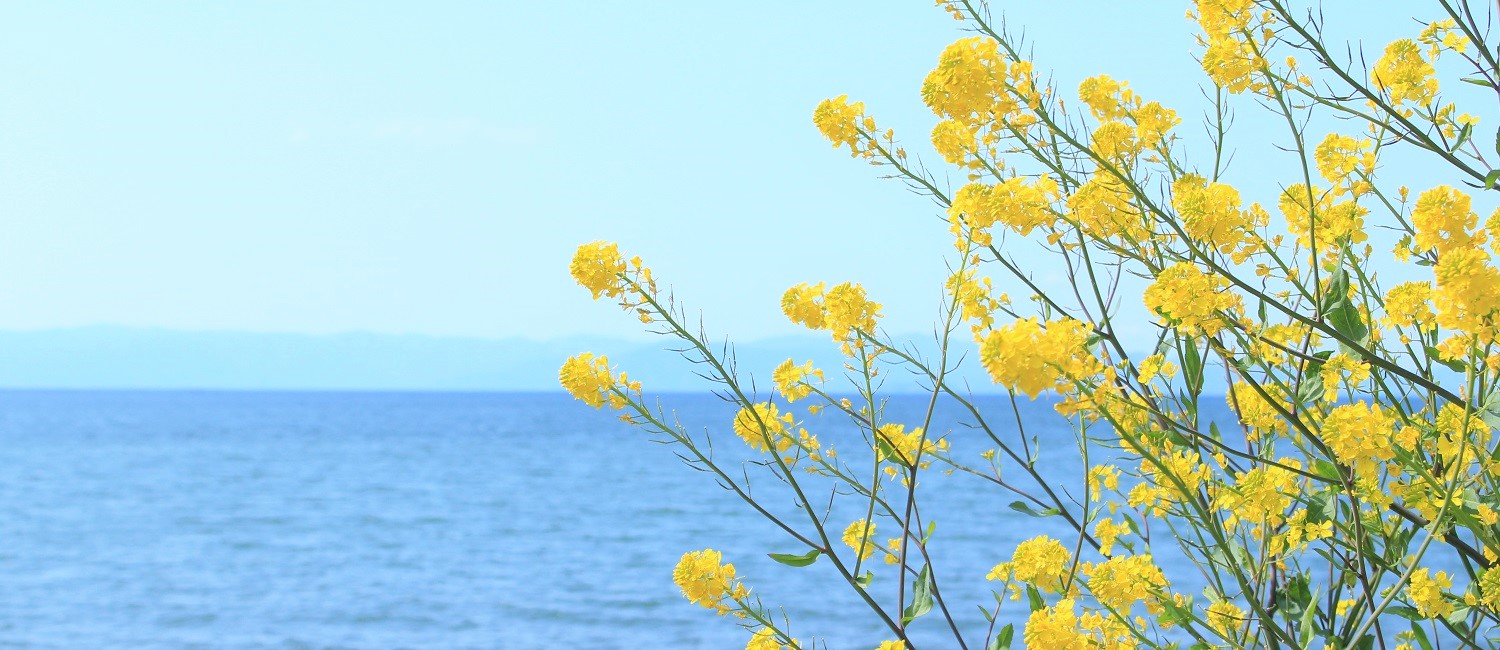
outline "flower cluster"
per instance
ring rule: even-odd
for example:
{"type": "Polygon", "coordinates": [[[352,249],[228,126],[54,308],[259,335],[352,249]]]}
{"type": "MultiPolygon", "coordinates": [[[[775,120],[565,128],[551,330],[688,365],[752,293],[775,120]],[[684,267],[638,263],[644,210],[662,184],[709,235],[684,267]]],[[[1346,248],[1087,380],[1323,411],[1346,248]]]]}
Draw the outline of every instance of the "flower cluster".
{"type": "Polygon", "coordinates": [[[599,408],[607,404],[612,408],[619,409],[627,405],[631,394],[639,395],[641,388],[639,381],[631,381],[626,373],[612,374],[607,357],[602,355],[597,357],[591,353],[583,353],[567,358],[559,372],[560,383],[570,394],[594,408],[599,408]]]}
{"type": "Polygon", "coordinates": [[[745,599],[750,591],[736,579],[735,565],[722,563],[722,554],[711,548],[684,554],[673,571],[673,580],[690,602],[715,611],[722,616],[735,608],[735,602],[745,599]]]}
{"type": "Polygon", "coordinates": [[[821,282],[815,285],[800,284],[790,288],[784,293],[781,303],[784,314],[793,322],[815,330],[826,330],[832,333],[834,340],[842,343],[845,354],[852,354],[852,347],[858,347],[860,334],[873,334],[880,314],[881,305],[867,298],[865,290],[861,285],[847,282],[825,289],[825,284],[821,282]]]}
{"type": "Polygon", "coordinates": [[[1083,323],[1070,319],[1042,322],[1035,318],[1025,318],[991,332],[981,344],[980,360],[995,382],[1035,398],[1048,389],[1069,392],[1073,381],[1093,376],[1102,370],[1102,364],[1087,349],[1088,333],[1083,323]]]}
{"type": "Polygon", "coordinates": [[[1230,290],[1228,281],[1220,276],[1205,273],[1192,263],[1179,262],[1158,272],[1155,280],[1145,291],[1143,296],[1146,306],[1185,333],[1201,333],[1211,337],[1224,327],[1225,319],[1231,318],[1242,309],[1242,299],[1230,290]]]}

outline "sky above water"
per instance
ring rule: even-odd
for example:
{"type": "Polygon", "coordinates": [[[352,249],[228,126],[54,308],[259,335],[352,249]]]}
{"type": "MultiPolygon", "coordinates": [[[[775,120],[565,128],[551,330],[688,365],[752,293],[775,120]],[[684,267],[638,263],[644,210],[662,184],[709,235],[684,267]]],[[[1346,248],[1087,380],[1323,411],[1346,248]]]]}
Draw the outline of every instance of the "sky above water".
{"type": "MultiPolygon", "coordinates": [[[[780,293],[797,282],[861,280],[885,309],[888,331],[927,331],[937,313],[950,243],[939,207],[823,141],[809,119],[818,100],[847,92],[957,186],[925,143],[934,120],[920,102],[919,86],[945,44],[967,35],[944,11],[916,2],[588,3],[8,3],[0,11],[0,329],[37,329],[97,324],[309,333],[357,331],[545,339],[568,335],[637,336],[639,324],[571,283],[566,266],[577,244],[604,238],[643,258],[714,335],[746,340],[799,332],[778,310],[780,293]]],[[[1101,72],[1129,80],[1139,94],[1175,107],[1184,119],[1184,146],[1194,147],[1204,103],[1184,2],[994,3],[1068,97],[1081,79],[1101,72]]],[[[1269,146],[1247,98],[1235,165],[1251,200],[1268,200],[1291,158],[1269,146]]],[[[1392,2],[1350,13],[1351,3],[1329,2],[1330,32],[1367,37],[1369,50],[1421,29],[1392,2]]],[[[1036,260],[1035,273],[1056,278],[1062,270],[1036,260]]]]}

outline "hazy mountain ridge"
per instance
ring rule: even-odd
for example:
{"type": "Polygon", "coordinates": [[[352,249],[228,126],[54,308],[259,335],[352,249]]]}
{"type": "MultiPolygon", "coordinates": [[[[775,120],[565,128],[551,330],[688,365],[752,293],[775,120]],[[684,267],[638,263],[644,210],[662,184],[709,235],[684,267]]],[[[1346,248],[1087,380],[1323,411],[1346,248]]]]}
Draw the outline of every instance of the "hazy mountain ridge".
{"type": "MultiPolygon", "coordinates": [[[[0,331],[0,388],[123,389],[506,390],[558,390],[557,369],[568,356],[586,351],[609,356],[612,364],[643,381],[651,391],[702,391],[714,386],[692,374],[702,369],[669,350],[676,341],[665,338],[647,341],[576,336],[545,341],[367,333],[315,334],[196,331],[106,326],[28,331],[0,331]]],[[[769,389],[771,370],[787,358],[812,361],[827,372],[830,382],[837,382],[843,362],[836,345],[825,336],[809,334],[734,344],[736,364],[747,387],[751,376],[762,395],[769,389]]],[[[899,392],[917,388],[909,372],[891,371],[885,388],[899,392]]],[[[981,376],[970,371],[972,385],[978,390],[994,390],[981,376]]],[[[724,341],[715,341],[716,353],[724,341]]]]}

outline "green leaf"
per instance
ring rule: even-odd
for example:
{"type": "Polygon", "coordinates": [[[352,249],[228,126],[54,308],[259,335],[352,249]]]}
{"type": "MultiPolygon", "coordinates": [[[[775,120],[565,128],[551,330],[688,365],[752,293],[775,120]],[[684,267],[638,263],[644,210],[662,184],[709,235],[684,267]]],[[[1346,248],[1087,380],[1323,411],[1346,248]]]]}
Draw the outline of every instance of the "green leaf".
{"type": "MultiPolygon", "coordinates": [[[[1317,606],[1306,606],[1300,621],[1299,627],[1300,635],[1306,647],[1311,647],[1313,638],[1315,617],[1318,610],[1317,606]]],[[[1309,604],[1316,599],[1316,589],[1311,594],[1308,600],[1309,604]]]]}
{"type": "Polygon", "coordinates": [[[820,555],[821,551],[817,549],[812,549],[808,553],[801,555],[773,553],[767,554],[770,558],[782,564],[794,567],[805,567],[814,563],[820,555]]]}
{"type": "Polygon", "coordinates": [[[903,625],[927,613],[931,610],[933,602],[931,594],[932,586],[932,581],[928,565],[924,564],[913,586],[913,599],[903,613],[902,618],[903,625]]]}
{"type": "Polygon", "coordinates": [[[1383,612],[1392,614],[1411,621],[1421,621],[1423,619],[1417,610],[1413,607],[1401,605],[1390,605],[1383,612]]]}
{"type": "Polygon", "coordinates": [[[926,527],[922,540],[924,544],[928,543],[934,534],[936,525],[936,521],[932,519],[926,527]]]}
{"type": "Polygon", "coordinates": [[[1462,128],[1450,152],[1455,152],[1469,140],[1472,134],[1472,124],[1465,124],[1462,128]]]}
{"type": "Polygon", "coordinates": [[[1032,585],[1028,584],[1026,588],[1030,610],[1032,612],[1038,611],[1046,607],[1045,601],[1038,590],[1032,585]]]}
{"type": "Polygon", "coordinates": [[[1461,81],[1488,88],[1494,88],[1494,85],[1482,78],[1466,78],[1460,78],[1461,81]]]}
{"type": "Polygon", "coordinates": [[[1014,624],[1006,624],[992,640],[986,650],[1009,650],[1014,636],[1014,624]]]}
{"type": "Polygon", "coordinates": [[[1196,343],[1190,340],[1184,340],[1186,344],[1183,348],[1181,357],[1184,380],[1189,390],[1196,394],[1201,386],[1202,382],[1202,359],[1197,348],[1196,343]]]}
{"type": "Polygon", "coordinates": [[[872,583],[874,576],[873,572],[867,570],[863,575],[857,577],[855,581],[858,586],[863,589],[868,588],[871,583],[872,583]]]}
{"type": "Polygon", "coordinates": [[[1017,500],[1009,504],[1009,508],[1015,511],[1034,517],[1048,517],[1061,514],[1056,508],[1048,508],[1040,512],[1035,510],[1029,505],[1022,501],[1017,500]]]}
{"type": "Polygon", "coordinates": [[[1412,620],[1411,624],[1412,638],[1425,650],[1434,650],[1426,633],[1423,629],[1421,623],[1412,620]]]}
{"type": "Polygon", "coordinates": [[[1491,170],[1486,174],[1485,179],[1484,186],[1486,190],[1493,189],[1495,186],[1497,181],[1500,181],[1500,170],[1491,170]]]}

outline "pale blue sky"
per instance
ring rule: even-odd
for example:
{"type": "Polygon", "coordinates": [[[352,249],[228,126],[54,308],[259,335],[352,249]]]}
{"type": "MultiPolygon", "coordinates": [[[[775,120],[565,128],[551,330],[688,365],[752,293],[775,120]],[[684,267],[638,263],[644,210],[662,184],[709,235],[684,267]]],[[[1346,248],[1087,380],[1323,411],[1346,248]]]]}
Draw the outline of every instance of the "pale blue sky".
{"type": "MultiPolygon", "coordinates": [[[[566,268],[574,246],[605,238],[643,256],[716,333],[749,339],[797,332],[776,307],[782,290],[796,282],[861,280],[886,307],[890,331],[924,331],[936,312],[949,238],[934,206],[824,143],[810,123],[811,108],[824,97],[848,92],[901,135],[913,151],[924,151],[931,123],[917,90],[945,44],[965,35],[947,14],[920,0],[898,2],[654,3],[650,2],[526,3],[8,3],[0,13],[0,330],[102,324],[294,332],[360,331],[537,338],[574,334],[633,335],[638,325],[572,284],[566,268]]],[[[1186,2],[1078,2],[1065,9],[1034,3],[995,3],[1034,40],[1039,68],[1054,70],[1065,93],[1098,72],[1130,79],[1140,93],[1178,108],[1191,139],[1203,106],[1186,2]]],[[[1398,9],[1350,31],[1389,36],[1416,31],[1398,9]]],[[[1243,173],[1278,164],[1273,150],[1242,153],[1243,173]]]]}

